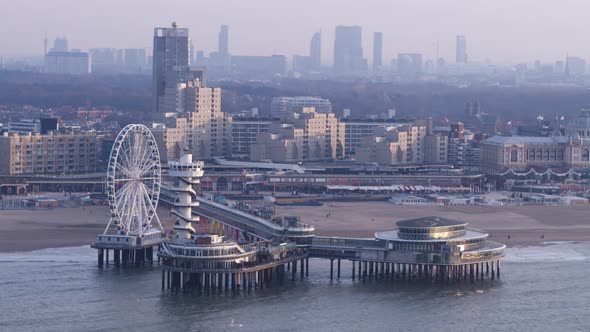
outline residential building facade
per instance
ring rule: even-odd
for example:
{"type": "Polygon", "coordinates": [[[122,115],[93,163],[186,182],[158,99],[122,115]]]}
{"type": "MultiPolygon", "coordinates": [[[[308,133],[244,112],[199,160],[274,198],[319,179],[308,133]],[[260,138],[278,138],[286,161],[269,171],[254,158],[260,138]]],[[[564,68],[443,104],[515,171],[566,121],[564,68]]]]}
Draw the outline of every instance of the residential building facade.
{"type": "Polygon", "coordinates": [[[0,137],[0,157],[0,175],[43,174],[49,173],[64,174],[91,172],[97,172],[98,158],[100,146],[100,141],[96,133],[91,132],[69,133],[50,133],[44,136],[39,133],[22,135],[5,132],[0,137]]]}

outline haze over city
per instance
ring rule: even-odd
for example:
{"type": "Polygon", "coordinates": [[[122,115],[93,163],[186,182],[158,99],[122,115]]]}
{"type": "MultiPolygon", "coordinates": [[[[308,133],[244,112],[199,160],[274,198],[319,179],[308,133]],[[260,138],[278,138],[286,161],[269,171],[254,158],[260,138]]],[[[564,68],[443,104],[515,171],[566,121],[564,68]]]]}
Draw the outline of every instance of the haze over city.
{"type": "Polygon", "coordinates": [[[153,27],[168,26],[173,20],[188,28],[196,48],[208,52],[215,50],[218,27],[227,23],[231,29],[231,54],[300,54],[306,52],[310,36],[317,31],[322,31],[322,62],[331,64],[335,25],[360,25],[363,29],[363,45],[365,56],[369,56],[372,45],[372,32],[383,31],[383,50],[386,63],[398,53],[413,52],[421,53],[428,58],[436,58],[437,42],[439,57],[453,60],[455,49],[455,35],[467,35],[469,55],[471,61],[517,62],[554,61],[565,58],[566,54],[584,57],[590,56],[590,46],[585,39],[585,24],[590,7],[590,3],[581,0],[551,1],[520,0],[512,1],[458,0],[444,1],[428,0],[406,1],[370,0],[361,2],[332,0],[291,2],[267,0],[245,1],[176,1],[106,0],[94,2],[61,0],[51,1],[26,0],[20,1],[4,0],[2,7],[3,14],[0,27],[2,31],[0,55],[7,56],[22,55],[33,56],[42,54],[45,34],[51,40],[57,36],[66,35],[72,47],[83,49],[95,47],[150,47],[153,27]]]}
{"type": "Polygon", "coordinates": [[[588,0],[411,0],[207,0],[0,0],[0,330],[15,331],[275,331],[590,331],[588,310],[590,261],[590,60],[588,0]]]}

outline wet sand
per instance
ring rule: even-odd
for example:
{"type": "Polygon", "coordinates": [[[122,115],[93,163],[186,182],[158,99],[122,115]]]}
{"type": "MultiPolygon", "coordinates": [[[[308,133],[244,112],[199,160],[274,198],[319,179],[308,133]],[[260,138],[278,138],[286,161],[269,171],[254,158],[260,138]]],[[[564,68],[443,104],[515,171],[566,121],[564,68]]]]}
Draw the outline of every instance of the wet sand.
{"type": "MultiPolygon", "coordinates": [[[[373,237],[375,231],[394,227],[394,221],[405,219],[433,215],[467,221],[470,227],[484,230],[490,233],[491,238],[511,246],[543,245],[544,242],[559,241],[590,241],[590,205],[578,206],[525,206],[503,207],[419,207],[397,206],[387,202],[349,202],[343,203],[329,202],[320,207],[277,207],[277,212],[281,214],[301,216],[302,221],[315,226],[317,235],[326,235],[360,237],[373,237]]],[[[103,232],[109,218],[108,207],[98,206],[91,207],[61,208],[46,210],[0,210],[0,252],[25,251],[47,248],[87,245],[94,241],[96,235],[103,232]]],[[[173,222],[168,209],[163,208],[157,211],[166,230],[169,231],[173,222]]]]}

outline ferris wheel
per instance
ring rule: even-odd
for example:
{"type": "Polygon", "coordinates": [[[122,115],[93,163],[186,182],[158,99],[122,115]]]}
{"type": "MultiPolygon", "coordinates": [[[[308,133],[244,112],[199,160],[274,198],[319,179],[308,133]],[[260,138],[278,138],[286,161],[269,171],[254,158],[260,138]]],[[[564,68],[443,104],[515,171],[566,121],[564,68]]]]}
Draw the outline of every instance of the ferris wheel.
{"type": "Polygon", "coordinates": [[[141,236],[152,228],[152,220],[157,222],[157,228],[163,232],[163,228],[157,215],[156,210],[159,198],[161,182],[161,170],[159,152],[154,137],[148,128],[143,125],[131,124],[123,128],[115,139],[110,155],[107,176],[107,192],[111,216],[105,232],[105,235],[112,223],[116,228],[117,234],[141,236]]]}

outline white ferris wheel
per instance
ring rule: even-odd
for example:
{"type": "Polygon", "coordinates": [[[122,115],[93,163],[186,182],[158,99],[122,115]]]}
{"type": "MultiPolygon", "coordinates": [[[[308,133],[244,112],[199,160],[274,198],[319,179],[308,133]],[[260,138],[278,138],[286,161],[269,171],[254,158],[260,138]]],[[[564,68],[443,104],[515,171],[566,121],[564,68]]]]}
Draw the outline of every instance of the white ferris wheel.
{"type": "Polygon", "coordinates": [[[156,220],[159,231],[163,232],[163,228],[157,215],[156,210],[159,198],[161,182],[161,170],[159,152],[154,137],[148,128],[139,124],[129,124],[121,130],[115,140],[110,154],[107,175],[107,191],[111,217],[104,233],[106,234],[111,224],[116,228],[117,234],[141,236],[152,229],[152,221],[156,220]]]}

